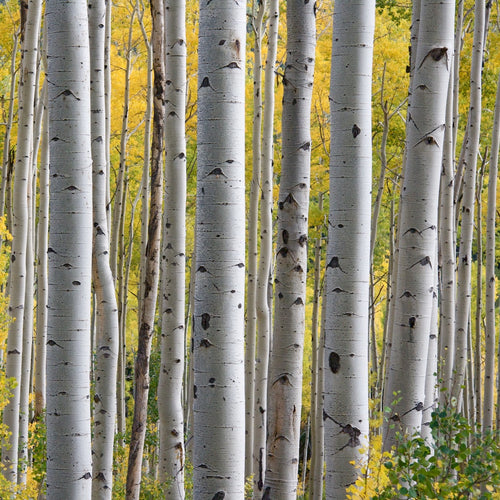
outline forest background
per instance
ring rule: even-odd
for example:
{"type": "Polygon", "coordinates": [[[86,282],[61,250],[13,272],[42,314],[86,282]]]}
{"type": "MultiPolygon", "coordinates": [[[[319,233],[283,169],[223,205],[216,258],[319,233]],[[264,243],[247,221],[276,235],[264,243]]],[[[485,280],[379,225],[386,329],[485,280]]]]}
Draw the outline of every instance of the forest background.
{"type": "MultiPolygon", "coordinates": [[[[114,453],[113,498],[126,498],[127,461],[134,408],[134,365],[138,343],[141,275],[146,237],[147,205],[144,179],[149,167],[147,146],[151,116],[152,70],[151,18],[149,5],[142,2],[116,1],[111,8],[110,55],[111,111],[109,125],[110,186],[109,195],[113,212],[120,203],[120,217],[115,221],[116,277],[121,345],[118,375],[118,429],[114,453]]],[[[376,228],[371,275],[370,308],[370,413],[374,436],[379,434],[387,330],[388,300],[405,148],[406,110],[409,86],[411,3],[382,1],[377,2],[374,44],[372,90],[372,120],[373,168],[372,198],[376,228]]],[[[312,408],[318,405],[317,374],[319,370],[318,312],[321,308],[329,207],[330,85],[333,4],[319,1],[316,6],[316,51],[311,113],[311,162],[306,310],[303,368],[298,495],[312,495],[313,468],[311,444],[318,420],[312,408]]],[[[471,271],[472,277],[470,368],[466,375],[476,382],[473,390],[469,381],[464,414],[472,428],[480,419],[485,359],[484,296],[487,278],[482,263],[487,237],[482,225],[487,215],[490,154],[498,73],[500,66],[500,3],[487,1],[489,27],[482,70],[482,111],[476,198],[477,207],[471,271]]],[[[17,86],[21,61],[20,32],[22,10],[17,2],[9,0],[0,4],[0,90],[2,181],[4,219],[0,273],[4,293],[1,297],[1,338],[5,354],[9,322],[8,300],[13,196],[13,180],[15,175],[18,99],[17,86]]],[[[192,386],[190,356],[194,280],[192,263],[195,244],[196,173],[197,152],[198,44],[199,15],[197,2],[188,0],[186,8],[186,162],[187,184],[186,209],[186,300],[185,357],[183,403],[187,465],[190,461],[192,391],[185,389],[192,386]]],[[[29,351],[34,353],[27,369],[29,406],[25,411],[30,435],[20,442],[18,498],[35,498],[45,491],[45,430],[42,407],[36,405],[36,370],[39,340],[46,337],[37,310],[40,285],[35,272],[27,286],[34,301],[29,351]]],[[[160,346],[161,314],[157,314],[150,364],[150,385],[141,492],[142,498],[164,498],[163,482],[159,477],[158,383],[160,371],[160,346]]],[[[253,59],[256,51],[256,25],[268,16],[259,19],[259,3],[247,6],[246,99],[246,195],[250,197],[254,148],[251,133],[255,116],[253,59]]],[[[457,142],[463,142],[467,123],[474,23],[474,1],[458,2],[463,10],[460,57],[457,142]]],[[[281,123],[286,51],[286,4],[281,2],[276,63],[274,133],[274,206],[278,201],[281,170],[281,123]]],[[[42,159],[38,150],[33,161],[33,193],[30,204],[35,252],[33,262],[40,263],[39,211],[42,203],[39,178],[42,159]]],[[[34,118],[36,143],[41,140],[44,78],[39,59],[34,118]]],[[[2,365],[1,398],[5,408],[12,386],[2,365]]],[[[373,438],[371,452],[374,459],[382,457],[381,445],[373,438]]],[[[0,491],[13,491],[12,479],[6,473],[0,491]]],[[[188,498],[192,487],[187,466],[186,490],[188,498]]],[[[351,491],[352,495],[368,495],[374,485],[365,486],[366,493],[351,491]]],[[[262,60],[266,60],[267,43],[262,43],[262,60]]],[[[2,427],[3,437],[8,441],[8,426],[2,427]]],[[[247,490],[251,490],[253,482],[248,478],[247,490]]],[[[40,45],[46,35],[42,30],[40,45]]],[[[500,272],[495,264],[495,276],[500,272]]]]}

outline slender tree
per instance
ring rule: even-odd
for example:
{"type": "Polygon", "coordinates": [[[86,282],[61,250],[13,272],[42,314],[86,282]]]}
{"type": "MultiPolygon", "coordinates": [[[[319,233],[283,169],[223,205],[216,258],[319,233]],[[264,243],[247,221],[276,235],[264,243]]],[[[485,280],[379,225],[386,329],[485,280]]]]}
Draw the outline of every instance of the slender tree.
{"type": "Polygon", "coordinates": [[[107,203],[106,196],[109,179],[107,175],[106,141],[105,78],[105,55],[104,51],[105,41],[106,6],[104,0],[91,0],[88,4],[89,34],[91,69],[91,130],[92,152],[93,206],[93,282],[95,297],[95,357],[94,378],[95,382],[93,436],[93,473],[92,498],[105,500],[111,498],[113,473],[113,452],[116,409],[118,338],[119,334],[118,313],[114,282],[109,260],[109,232],[106,208],[107,203]]]}
{"type": "Polygon", "coordinates": [[[166,119],[165,128],[166,138],[165,191],[163,223],[161,309],[162,318],[161,351],[161,361],[158,390],[158,402],[160,425],[160,481],[168,483],[166,493],[167,498],[184,499],[184,467],[185,463],[184,448],[183,391],[185,341],[185,291],[186,163],[185,122],[186,59],[185,2],[177,0],[165,0],[165,21],[166,119]]]}
{"type": "Polygon", "coordinates": [[[6,355],[6,378],[15,378],[16,384],[12,391],[12,396],[3,413],[3,422],[10,431],[9,437],[2,445],[2,462],[5,467],[3,471],[4,476],[13,482],[17,482],[20,395],[23,341],[23,316],[26,288],[26,249],[28,238],[28,219],[31,208],[28,204],[28,187],[32,180],[31,174],[33,135],[34,109],[39,41],[42,6],[41,0],[31,0],[24,5],[26,23],[22,26],[21,44],[22,48],[21,73],[19,80],[19,99],[17,145],[15,165],[12,222],[12,241],[9,294],[9,311],[12,318],[9,328],[6,355]]]}
{"type": "Polygon", "coordinates": [[[272,274],[273,248],[273,230],[272,226],[273,200],[273,148],[274,126],[275,88],[275,71],[279,18],[279,0],[271,0],[269,7],[269,15],[267,57],[265,65],[265,105],[263,114],[262,158],[260,163],[261,171],[261,190],[260,250],[257,277],[257,296],[256,300],[257,326],[257,345],[255,363],[255,380],[254,419],[253,454],[254,499],[261,498],[263,489],[266,466],[267,409],[267,392],[271,321],[271,315],[269,293],[272,284],[269,279],[272,274]]]}
{"type": "Polygon", "coordinates": [[[244,318],[245,248],[244,117],[246,8],[244,3],[231,0],[222,0],[217,2],[201,2],[198,57],[198,146],[196,242],[195,287],[193,346],[194,364],[194,437],[193,466],[194,498],[242,498],[244,493],[245,415],[244,374],[244,318]]]}
{"type": "Polygon", "coordinates": [[[310,2],[288,0],[287,5],[287,56],[283,78],[282,151],[280,186],[278,206],[278,235],[275,282],[275,311],[273,337],[269,371],[267,459],[265,478],[264,498],[296,499],[299,454],[302,380],[302,365],[305,328],[306,279],[307,269],[307,246],[311,143],[310,128],[310,116],[314,70],[316,33],[315,26],[315,6],[310,2]]]}
{"type": "Polygon", "coordinates": [[[151,175],[150,206],[148,226],[148,241],[146,247],[145,285],[143,289],[143,295],[140,300],[138,349],[135,364],[134,413],[128,463],[126,500],[138,500],[140,491],[141,471],[147,420],[147,408],[149,389],[149,366],[159,278],[161,217],[162,205],[165,102],[164,29],[164,9],[163,0],[151,0],[153,58],[154,86],[152,151],[151,156],[151,175]]]}
{"type": "Polygon", "coordinates": [[[482,76],[482,69],[484,45],[485,17],[485,0],[476,0],[474,11],[474,35],[471,66],[469,114],[467,128],[467,145],[465,157],[465,170],[463,180],[463,194],[461,214],[460,251],[459,249],[457,276],[457,292],[455,337],[456,343],[454,366],[455,373],[452,388],[452,396],[457,399],[459,409],[462,398],[462,387],[464,383],[467,363],[467,332],[470,315],[471,287],[472,241],[473,237],[477,158],[479,147],[481,114],[482,76]]]}
{"type": "Polygon", "coordinates": [[[82,500],[90,499],[92,470],[91,456],[90,407],[90,319],[92,224],[92,190],[90,118],[90,74],[87,4],[81,0],[68,1],[48,0],[45,13],[48,37],[48,68],[47,72],[50,143],[50,226],[48,256],[49,276],[49,289],[47,337],[47,499],[77,498],[82,500]]]}

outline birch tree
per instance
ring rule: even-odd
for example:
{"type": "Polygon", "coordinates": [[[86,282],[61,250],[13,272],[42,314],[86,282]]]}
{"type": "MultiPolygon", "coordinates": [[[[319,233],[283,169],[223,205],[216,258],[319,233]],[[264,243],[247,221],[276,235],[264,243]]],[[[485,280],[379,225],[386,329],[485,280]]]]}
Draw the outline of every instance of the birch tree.
{"type": "Polygon", "coordinates": [[[369,303],[372,158],[371,139],[371,99],[373,40],[375,21],[375,2],[371,0],[349,1],[336,0],[334,8],[331,81],[330,93],[331,129],[330,165],[330,199],[329,232],[326,275],[326,302],[324,400],[326,473],[325,492],[328,499],[345,499],[345,488],[357,479],[358,472],[354,463],[365,458],[360,452],[360,447],[368,439],[369,425],[368,402],[368,347],[369,303]]]}
{"type": "Polygon", "coordinates": [[[494,415],[495,358],[496,334],[495,326],[496,322],[495,311],[496,289],[495,260],[495,235],[497,202],[496,204],[498,161],[498,156],[500,144],[500,75],[498,80],[492,137],[491,152],[489,168],[488,197],[486,232],[486,299],[485,304],[486,314],[485,347],[484,402],[482,427],[484,431],[492,430],[494,415]]]}
{"type": "Polygon", "coordinates": [[[87,9],[86,2],[75,0],[69,1],[47,0],[45,14],[48,36],[48,68],[47,72],[50,142],[50,226],[48,256],[49,276],[49,291],[47,327],[47,495],[48,499],[90,499],[92,476],[90,426],[90,324],[92,213],[92,196],[90,118],[90,72],[87,9]]]}
{"type": "Polygon", "coordinates": [[[26,288],[26,248],[28,240],[28,219],[31,208],[28,204],[28,187],[32,180],[31,175],[35,91],[36,85],[38,50],[42,5],[41,0],[31,0],[25,6],[27,11],[21,39],[22,50],[21,73],[19,79],[19,99],[17,145],[14,181],[12,221],[12,238],[9,296],[9,312],[12,318],[9,328],[6,353],[6,378],[15,378],[16,384],[12,390],[12,395],[3,413],[3,422],[10,431],[9,437],[2,445],[2,463],[6,467],[3,471],[4,476],[12,482],[17,482],[20,395],[23,341],[23,316],[26,288]]]}
{"type": "Polygon", "coordinates": [[[254,418],[253,453],[254,498],[260,498],[262,494],[266,464],[267,410],[267,394],[268,372],[271,325],[271,315],[269,295],[273,256],[273,229],[272,225],[273,203],[273,155],[275,90],[275,72],[279,19],[279,0],[271,0],[269,7],[269,15],[267,57],[265,65],[265,107],[263,113],[262,155],[260,163],[261,171],[261,191],[260,251],[257,275],[257,298],[256,302],[257,324],[257,345],[255,363],[255,393],[253,414],[254,418]]]}
{"type": "Polygon", "coordinates": [[[397,276],[391,357],[384,406],[392,406],[392,414],[386,426],[384,447],[389,448],[394,443],[395,429],[412,432],[420,429],[425,397],[425,382],[433,297],[435,292],[434,269],[437,265],[436,256],[439,186],[446,114],[446,99],[449,79],[450,57],[453,45],[454,0],[437,3],[429,0],[421,0],[420,17],[415,65],[407,118],[406,143],[406,163],[400,205],[397,276]]]}
{"type": "Polygon", "coordinates": [[[244,498],[245,408],[244,383],[244,351],[245,219],[244,134],[245,58],[246,4],[227,0],[216,2],[201,2],[200,7],[198,62],[198,147],[196,239],[195,245],[196,265],[193,341],[194,369],[194,434],[193,467],[194,498],[244,498]]]}
{"type": "Polygon", "coordinates": [[[91,0],[88,4],[89,38],[91,61],[91,120],[93,203],[93,281],[95,296],[95,324],[96,335],[94,379],[95,383],[94,405],[93,470],[92,497],[96,499],[110,499],[112,491],[113,467],[113,453],[116,407],[118,336],[118,313],[114,282],[109,260],[109,229],[106,211],[107,199],[107,186],[109,179],[107,175],[105,103],[105,56],[104,52],[105,42],[106,4],[105,0],[91,0]]]}
{"type": "Polygon", "coordinates": [[[186,164],[185,125],[186,61],[185,2],[177,0],[165,0],[165,16],[166,120],[165,124],[166,148],[164,215],[163,221],[161,311],[162,316],[161,353],[161,361],[158,390],[158,404],[160,424],[160,481],[167,481],[166,498],[184,499],[184,467],[185,463],[184,446],[183,389],[185,342],[185,290],[186,164]]]}
{"type": "Polygon", "coordinates": [[[462,399],[462,386],[464,382],[467,363],[467,332],[470,313],[471,287],[472,243],[473,238],[477,159],[479,147],[481,114],[481,105],[482,85],[481,81],[484,45],[485,15],[485,0],[476,0],[474,11],[474,34],[470,78],[470,91],[469,114],[467,128],[467,144],[465,160],[465,170],[463,180],[463,194],[461,216],[460,248],[458,257],[456,319],[455,334],[456,344],[454,366],[454,378],[452,388],[452,396],[457,399],[457,407],[460,408],[462,399]]]}
{"type": "Polygon", "coordinates": [[[311,143],[310,130],[310,115],[315,57],[315,7],[311,2],[305,3],[298,0],[288,0],[287,5],[287,55],[283,77],[282,152],[280,186],[278,206],[278,233],[275,284],[275,308],[273,338],[269,372],[267,459],[264,492],[263,498],[291,499],[296,497],[297,491],[301,406],[303,348],[305,328],[306,279],[307,269],[307,246],[311,143]]]}
{"type": "Polygon", "coordinates": [[[148,226],[148,241],[146,247],[145,282],[143,289],[143,295],[140,299],[138,347],[135,364],[134,413],[128,463],[126,495],[127,500],[138,500],[140,491],[142,461],[147,420],[147,407],[150,381],[149,374],[149,364],[154,326],[159,277],[161,216],[162,205],[165,97],[164,34],[164,9],[163,0],[152,0],[150,4],[153,23],[152,32],[154,84],[153,125],[151,161],[150,208],[148,226]]]}

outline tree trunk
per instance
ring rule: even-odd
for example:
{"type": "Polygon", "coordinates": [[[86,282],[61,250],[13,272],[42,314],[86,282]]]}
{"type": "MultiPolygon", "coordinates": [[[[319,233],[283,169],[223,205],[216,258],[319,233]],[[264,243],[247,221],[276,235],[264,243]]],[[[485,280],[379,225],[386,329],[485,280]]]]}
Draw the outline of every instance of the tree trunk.
{"type": "Polygon", "coordinates": [[[332,68],[330,89],[331,131],[330,164],[330,205],[326,279],[325,373],[324,386],[325,447],[326,469],[325,490],[327,499],[344,499],[346,487],[355,481],[359,473],[356,464],[367,456],[360,452],[362,444],[366,449],[369,430],[368,385],[369,286],[370,269],[371,175],[372,150],[371,143],[371,76],[375,14],[375,2],[371,0],[346,1],[336,0],[333,18],[332,68]]]}
{"type": "Polygon", "coordinates": [[[92,195],[90,117],[90,74],[87,10],[86,2],[49,0],[46,6],[46,17],[48,38],[48,70],[50,150],[50,172],[51,180],[49,249],[49,283],[47,361],[47,494],[48,500],[76,498],[80,500],[90,499],[92,470],[91,459],[90,402],[90,311],[91,289],[92,195]]]}
{"type": "Polygon", "coordinates": [[[304,342],[307,263],[307,246],[311,140],[310,131],[310,116],[315,58],[315,8],[313,4],[295,0],[287,0],[287,56],[283,81],[284,88],[282,122],[282,154],[280,187],[278,207],[278,236],[275,281],[275,305],[274,328],[269,371],[267,460],[263,498],[295,499],[297,494],[301,407],[303,346],[304,342]]]}
{"type": "Polygon", "coordinates": [[[126,495],[127,500],[139,500],[142,461],[147,422],[147,408],[149,389],[149,363],[154,325],[159,276],[161,217],[162,206],[164,133],[165,107],[165,96],[164,41],[164,6],[162,0],[151,0],[151,12],[153,23],[152,39],[153,49],[154,91],[153,133],[152,142],[150,208],[148,227],[148,242],[146,248],[146,265],[144,293],[140,300],[138,349],[135,365],[135,374],[134,413],[129,455],[126,495]]]}
{"type": "Polygon", "coordinates": [[[28,235],[28,219],[31,208],[28,204],[28,186],[32,181],[30,172],[32,160],[34,107],[37,70],[38,50],[42,5],[41,0],[30,0],[27,5],[27,16],[22,37],[22,50],[21,73],[19,81],[19,98],[17,146],[14,181],[12,224],[12,241],[9,295],[9,310],[12,320],[9,326],[6,354],[6,377],[15,379],[17,383],[12,390],[13,394],[3,412],[3,423],[10,432],[9,438],[2,444],[2,462],[5,467],[3,473],[6,478],[15,483],[17,479],[18,457],[19,422],[23,337],[23,313],[26,289],[26,250],[28,235]]]}
{"type": "Polygon", "coordinates": [[[458,259],[457,282],[456,326],[455,330],[456,348],[456,354],[454,364],[454,378],[452,388],[452,395],[457,401],[457,408],[461,407],[462,390],[467,362],[467,327],[470,315],[471,287],[472,243],[473,236],[477,157],[479,146],[481,115],[481,78],[484,46],[485,0],[476,0],[474,15],[474,37],[471,70],[469,116],[468,129],[468,144],[466,160],[466,169],[463,180],[464,186],[463,192],[460,243],[460,247],[458,259]]]}
{"type": "Polygon", "coordinates": [[[272,214],[273,210],[273,156],[275,89],[275,71],[279,18],[279,0],[272,0],[269,7],[269,17],[267,57],[265,68],[265,105],[263,119],[262,156],[260,164],[261,170],[261,191],[260,251],[257,275],[257,299],[256,303],[257,323],[257,345],[255,363],[254,433],[252,454],[253,462],[253,476],[254,500],[262,497],[266,464],[267,412],[268,403],[267,399],[269,356],[271,325],[271,312],[268,300],[268,292],[272,284],[273,240],[272,214]]]}
{"type": "Polygon", "coordinates": [[[486,228],[486,294],[485,307],[486,313],[485,344],[484,394],[483,417],[482,425],[483,433],[491,430],[493,425],[494,411],[495,357],[495,339],[496,335],[495,326],[495,303],[496,295],[495,256],[496,200],[498,165],[498,155],[500,143],[500,76],[499,76],[496,99],[489,170],[487,215],[486,228]]]}
{"type": "Polygon", "coordinates": [[[193,351],[194,359],[194,418],[193,485],[194,499],[217,498],[244,498],[245,435],[244,350],[245,221],[244,128],[246,7],[244,3],[238,3],[231,0],[201,3],[198,56],[198,171],[197,198],[195,288],[193,351]]]}
{"type": "Polygon", "coordinates": [[[105,68],[105,38],[106,6],[104,0],[91,0],[88,5],[89,37],[91,60],[91,124],[93,183],[93,281],[95,296],[95,329],[96,333],[94,378],[95,382],[94,407],[93,456],[93,468],[92,499],[111,500],[113,473],[113,451],[116,413],[117,359],[119,347],[119,336],[118,313],[114,282],[109,260],[109,230],[106,210],[107,186],[109,179],[106,174],[107,167],[106,147],[105,68]]]}
{"type": "Polygon", "coordinates": [[[184,356],[185,352],[185,287],[186,169],[185,115],[186,68],[186,52],[185,1],[165,0],[165,21],[166,115],[165,131],[166,135],[166,150],[164,216],[163,220],[161,314],[161,361],[158,388],[158,405],[160,425],[160,479],[162,483],[169,482],[165,492],[166,498],[184,500],[184,468],[185,464],[184,441],[183,397],[184,356]]]}
{"type": "Polygon", "coordinates": [[[420,430],[425,397],[426,370],[433,299],[435,291],[434,269],[437,265],[437,234],[439,190],[446,111],[446,100],[449,78],[449,60],[453,42],[454,0],[447,0],[437,4],[430,0],[422,0],[421,4],[417,51],[415,55],[415,68],[407,118],[405,175],[400,206],[400,219],[398,241],[398,262],[392,347],[384,407],[391,406],[391,415],[385,427],[384,448],[389,449],[395,442],[396,430],[413,433],[420,430]]]}

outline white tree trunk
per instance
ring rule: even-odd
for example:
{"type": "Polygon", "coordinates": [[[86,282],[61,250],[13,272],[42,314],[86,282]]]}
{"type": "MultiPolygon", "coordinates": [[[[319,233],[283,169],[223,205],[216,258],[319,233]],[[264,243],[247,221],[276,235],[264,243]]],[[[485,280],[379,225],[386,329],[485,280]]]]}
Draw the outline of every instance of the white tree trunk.
{"type": "Polygon", "coordinates": [[[481,77],[482,71],[485,16],[485,0],[476,0],[474,14],[474,36],[471,66],[469,115],[468,128],[468,142],[465,163],[466,167],[463,180],[464,186],[463,191],[460,245],[458,260],[457,283],[456,325],[455,332],[456,344],[454,366],[454,378],[452,388],[452,395],[457,401],[457,408],[461,407],[462,393],[462,386],[464,382],[467,362],[467,330],[470,313],[471,287],[472,244],[473,236],[475,195],[476,189],[476,170],[479,145],[481,116],[481,77]]]}
{"type": "Polygon", "coordinates": [[[295,499],[297,494],[302,386],[302,367],[305,326],[306,283],[307,269],[307,247],[311,141],[310,130],[310,115],[315,57],[315,8],[312,2],[305,3],[300,0],[288,0],[287,5],[287,55],[283,80],[284,89],[282,123],[282,154],[280,187],[278,207],[278,236],[275,281],[275,305],[274,328],[269,370],[267,459],[263,498],[295,499]]]}
{"type": "Polygon", "coordinates": [[[373,38],[375,23],[375,2],[371,0],[347,1],[337,0],[334,7],[333,24],[332,65],[330,91],[331,129],[330,164],[330,205],[326,279],[326,302],[324,397],[326,479],[325,490],[327,499],[344,499],[346,487],[355,481],[359,473],[356,464],[367,456],[359,452],[362,445],[366,447],[369,430],[368,387],[368,353],[369,299],[372,162],[371,129],[371,101],[373,38]]]}
{"type": "Polygon", "coordinates": [[[264,484],[264,476],[266,468],[267,408],[267,391],[271,324],[270,319],[271,315],[270,306],[268,299],[272,269],[273,253],[272,249],[273,243],[272,213],[273,209],[273,143],[274,133],[275,81],[275,65],[276,61],[279,18],[279,0],[271,0],[269,7],[269,16],[267,58],[265,68],[265,105],[263,119],[262,156],[260,164],[261,168],[261,200],[260,251],[257,275],[257,299],[256,303],[257,321],[257,343],[255,365],[254,431],[252,456],[253,460],[253,489],[255,499],[261,498],[264,484]]]}
{"type": "Polygon", "coordinates": [[[28,218],[31,208],[28,204],[28,185],[32,182],[31,175],[35,89],[36,85],[38,50],[42,4],[41,0],[32,0],[27,3],[27,15],[22,42],[22,50],[21,73],[19,81],[19,97],[17,147],[14,178],[12,236],[12,245],[9,294],[9,312],[13,320],[9,325],[6,355],[6,377],[15,379],[16,385],[12,390],[13,394],[3,412],[3,422],[11,433],[8,440],[2,443],[2,463],[6,467],[3,471],[4,476],[12,482],[17,482],[19,422],[23,337],[23,315],[26,287],[26,248],[28,236],[28,218]]]}
{"type": "Polygon", "coordinates": [[[186,71],[186,53],[185,1],[165,0],[165,28],[166,106],[165,139],[166,153],[164,214],[163,218],[161,312],[161,360],[158,390],[158,403],[160,426],[160,443],[159,470],[161,482],[169,481],[165,492],[166,498],[182,500],[184,496],[184,470],[185,462],[184,443],[183,388],[185,344],[185,289],[186,165],[185,119],[186,71]]]}
{"type": "Polygon", "coordinates": [[[90,313],[91,287],[92,195],[90,119],[90,78],[87,6],[83,1],[48,0],[45,14],[48,36],[48,67],[47,76],[49,96],[50,164],[51,185],[50,189],[49,282],[47,364],[47,494],[48,500],[76,498],[83,500],[90,499],[92,470],[91,459],[90,404],[90,313]]]}
{"type": "MultiPolygon", "coordinates": [[[[253,0],[252,5],[252,24],[254,36],[253,83],[253,112],[252,135],[252,177],[250,187],[248,225],[247,277],[245,349],[245,400],[246,404],[245,413],[245,477],[251,477],[254,471],[253,451],[255,420],[259,416],[255,411],[255,395],[256,382],[255,375],[256,365],[257,295],[258,281],[257,277],[258,261],[258,228],[261,175],[261,153],[262,105],[262,44],[264,32],[263,20],[265,9],[264,2],[253,0]]],[[[258,472],[254,477],[258,477],[258,472]]]]}
{"type": "Polygon", "coordinates": [[[244,129],[246,9],[244,3],[237,3],[232,0],[201,3],[200,12],[198,75],[198,169],[197,198],[195,288],[193,352],[194,356],[194,418],[193,485],[194,499],[244,499],[245,414],[244,375],[244,351],[245,220],[244,129]]]}
{"type": "Polygon", "coordinates": [[[438,4],[430,0],[421,0],[418,42],[407,123],[405,178],[401,197],[398,245],[399,249],[395,301],[394,325],[391,356],[384,406],[392,406],[392,414],[385,429],[385,447],[390,448],[394,443],[395,431],[412,432],[420,430],[425,394],[426,369],[433,298],[435,292],[434,269],[438,264],[436,259],[439,189],[446,114],[446,99],[448,87],[454,24],[454,0],[447,0],[438,4]]]}
{"type": "Polygon", "coordinates": [[[153,104],[153,133],[152,137],[150,207],[148,225],[148,238],[146,248],[146,258],[144,278],[145,284],[139,301],[140,305],[138,327],[138,348],[135,362],[134,387],[134,413],[129,451],[126,493],[127,500],[139,500],[142,463],[147,422],[147,407],[150,381],[149,374],[149,364],[154,327],[160,267],[162,202],[163,196],[163,162],[164,140],[165,102],[164,30],[164,7],[163,0],[151,0],[153,60],[154,81],[153,104]]]}
{"type": "Polygon", "coordinates": [[[489,167],[488,198],[486,232],[486,299],[485,304],[486,314],[485,347],[484,392],[483,420],[482,425],[483,432],[491,430],[493,425],[494,411],[495,362],[496,331],[495,326],[495,302],[496,298],[495,257],[495,231],[497,181],[498,165],[498,157],[500,142],[500,76],[497,87],[490,161],[489,167]]]}
{"type": "Polygon", "coordinates": [[[113,450],[115,429],[118,340],[118,314],[114,283],[109,260],[109,230],[106,210],[107,188],[109,180],[107,176],[105,101],[105,38],[106,6],[104,0],[91,0],[88,5],[89,35],[91,62],[91,126],[93,181],[93,281],[95,296],[96,323],[95,366],[94,370],[95,390],[94,398],[93,467],[92,499],[111,500],[113,473],[113,450]]]}

